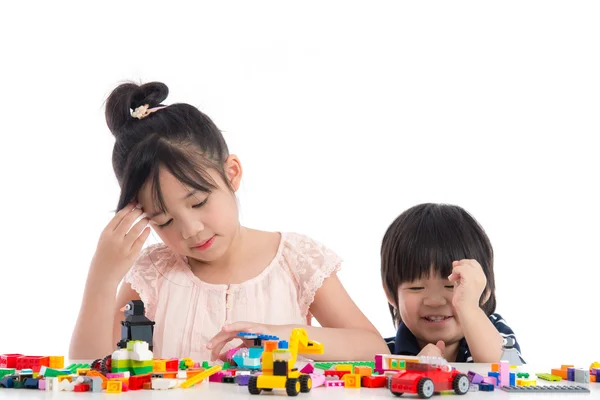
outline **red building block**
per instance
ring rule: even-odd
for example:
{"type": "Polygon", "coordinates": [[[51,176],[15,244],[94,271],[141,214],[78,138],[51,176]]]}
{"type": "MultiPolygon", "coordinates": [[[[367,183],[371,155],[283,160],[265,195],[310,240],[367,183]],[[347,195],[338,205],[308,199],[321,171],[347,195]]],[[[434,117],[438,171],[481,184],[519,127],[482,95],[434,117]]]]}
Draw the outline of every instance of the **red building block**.
{"type": "Polygon", "coordinates": [[[178,372],[179,362],[179,360],[177,359],[173,359],[166,361],[166,371],[171,372],[178,372]]]}
{"type": "Polygon", "coordinates": [[[40,356],[22,356],[17,358],[16,367],[17,370],[27,369],[31,369],[35,372],[39,372],[42,366],[49,367],[49,357],[47,356],[44,357],[40,356]]]}
{"type": "Polygon", "coordinates": [[[18,358],[24,356],[21,354],[2,354],[4,355],[0,355],[0,368],[15,368],[16,370],[17,360],[18,358]]]}
{"type": "Polygon", "coordinates": [[[343,376],[350,373],[350,371],[345,371],[331,370],[327,370],[323,373],[326,377],[331,376],[337,376],[341,381],[343,378],[343,376]]]}
{"type": "Polygon", "coordinates": [[[384,375],[374,375],[370,376],[363,376],[361,380],[361,384],[363,387],[374,388],[381,388],[386,386],[387,377],[384,375]]]}
{"type": "Polygon", "coordinates": [[[78,384],[74,385],[74,391],[77,392],[83,392],[90,391],[90,386],[87,384],[78,384]]]}
{"type": "Polygon", "coordinates": [[[151,376],[150,374],[146,374],[144,375],[130,376],[129,381],[129,390],[142,390],[144,385],[144,383],[151,383],[151,376]]]}

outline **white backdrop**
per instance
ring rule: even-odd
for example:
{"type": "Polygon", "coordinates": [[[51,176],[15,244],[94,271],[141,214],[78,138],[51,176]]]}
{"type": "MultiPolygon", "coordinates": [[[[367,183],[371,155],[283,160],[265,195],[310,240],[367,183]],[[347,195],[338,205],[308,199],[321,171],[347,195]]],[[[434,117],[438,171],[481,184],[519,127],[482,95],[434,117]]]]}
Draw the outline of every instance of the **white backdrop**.
{"type": "Polygon", "coordinates": [[[166,103],[181,101],[195,104],[215,120],[246,170],[239,196],[243,223],[254,228],[303,232],[329,245],[346,260],[340,277],[352,296],[385,336],[394,333],[379,280],[379,247],[385,229],[402,210],[421,202],[448,202],[463,206],[482,222],[495,247],[498,309],[518,335],[525,359],[538,364],[589,363],[600,358],[597,331],[599,214],[597,137],[600,125],[600,6],[595,2],[518,1],[500,2],[255,2],[216,2],[198,5],[175,2],[97,2],[97,6],[48,2],[3,5],[0,14],[2,92],[0,96],[2,197],[0,353],[66,354],[87,271],[100,232],[110,218],[119,194],[110,159],[113,140],[103,120],[103,102],[110,91],[122,80],[164,81],[172,92],[166,103]]]}

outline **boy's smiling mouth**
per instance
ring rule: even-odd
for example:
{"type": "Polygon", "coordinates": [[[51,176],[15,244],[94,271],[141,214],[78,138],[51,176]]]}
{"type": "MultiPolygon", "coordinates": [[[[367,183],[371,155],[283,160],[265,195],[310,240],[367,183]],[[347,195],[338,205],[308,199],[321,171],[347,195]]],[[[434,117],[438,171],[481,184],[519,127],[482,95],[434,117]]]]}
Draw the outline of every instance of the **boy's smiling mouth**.
{"type": "Polygon", "coordinates": [[[422,317],[424,319],[429,322],[439,323],[442,322],[446,321],[454,317],[451,316],[435,315],[431,315],[422,317]]]}

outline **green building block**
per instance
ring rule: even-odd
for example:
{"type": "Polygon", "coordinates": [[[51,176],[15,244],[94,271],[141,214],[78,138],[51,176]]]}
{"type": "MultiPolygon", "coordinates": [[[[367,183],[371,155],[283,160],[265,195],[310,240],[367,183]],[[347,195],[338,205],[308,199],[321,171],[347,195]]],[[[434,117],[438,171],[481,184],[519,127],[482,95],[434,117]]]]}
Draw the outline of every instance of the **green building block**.
{"type": "Polygon", "coordinates": [[[209,369],[210,368],[209,363],[208,361],[204,361],[202,364],[202,368],[207,369],[209,369]]]}
{"type": "Polygon", "coordinates": [[[15,373],[15,369],[11,369],[1,368],[0,371],[0,379],[4,377],[4,376],[11,375],[15,373]]]}
{"type": "Polygon", "coordinates": [[[536,376],[540,379],[541,379],[549,381],[560,381],[563,379],[559,376],[548,373],[536,373],[536,376]]]}

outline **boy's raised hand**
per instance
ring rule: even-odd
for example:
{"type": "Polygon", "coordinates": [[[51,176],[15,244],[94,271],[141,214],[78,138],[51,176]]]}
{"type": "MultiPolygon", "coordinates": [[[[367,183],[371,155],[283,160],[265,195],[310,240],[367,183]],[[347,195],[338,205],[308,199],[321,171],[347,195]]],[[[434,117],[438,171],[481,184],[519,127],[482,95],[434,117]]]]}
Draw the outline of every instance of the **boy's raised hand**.
{"type": "Polygon", "coordinates": [[[459,311],[470,308],[474,308],[478,309],[480,306],[480,298],[486,286],[487,280],[482,268],[480,264],[475,260],[465,260],[454,261],[452,265],[453,269],[452,273],[448,278],[455,285],[452,303],[455,309],[459,311]]]}
{"type": "Polygon", "coordinates": [[[137,207],[135,203],[130,203],[118,212],[107,225],[101,234],[98,243],[90,268],[90,272],[105,279],[118,283],[125,275],[139,254],[150,233],[150,228],[147,226],[149,222],[147,218],[143,218],[134,225],[131,225],[144,213],[141,209],[137,207]]]}
{"type": "Polygon", "coordinates": [[[444,357],[445,344],[444,342],[440,340],[435,344],[430,343],[425,346],[419,353],[418,356],[440,357],[444,357]]]}

